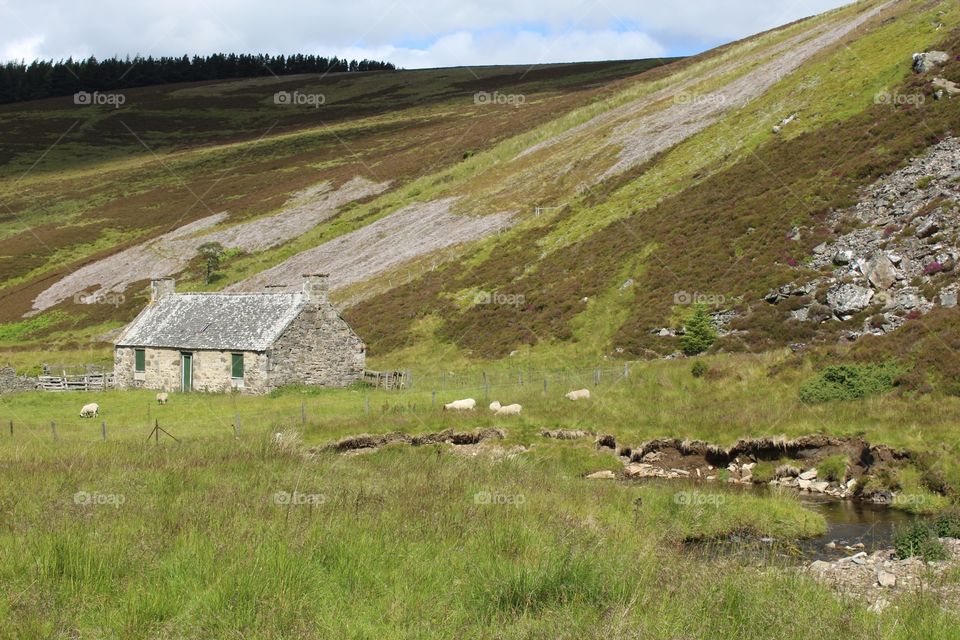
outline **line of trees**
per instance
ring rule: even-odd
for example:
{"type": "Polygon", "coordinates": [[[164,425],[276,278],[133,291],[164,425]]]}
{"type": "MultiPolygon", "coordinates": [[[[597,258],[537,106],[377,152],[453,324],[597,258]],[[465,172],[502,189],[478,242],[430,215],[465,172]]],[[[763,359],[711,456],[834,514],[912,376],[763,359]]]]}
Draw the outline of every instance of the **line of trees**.
{"type": "Polygon", "coordinates": [[[71,95],[79,91],[111,91],[159,84],[293,74],[387,70],[395,70],[395,66],[388,62],[369,60],[350,60],[312,55],[214,54],[206,56],[112,58],[101,60],[92,57],[85,60],[35,61],[28,64],[22,61],[4,63],[0,68],[0,104],[59,96],[71,95]]]}

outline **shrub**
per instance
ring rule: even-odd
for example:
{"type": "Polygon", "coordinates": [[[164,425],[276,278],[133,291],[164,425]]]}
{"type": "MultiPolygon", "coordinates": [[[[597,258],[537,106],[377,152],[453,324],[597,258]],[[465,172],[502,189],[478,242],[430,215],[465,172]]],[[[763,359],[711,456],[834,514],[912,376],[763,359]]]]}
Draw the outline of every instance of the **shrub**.
{"type": "Polygon", "coordinates": [[[701,361],[697,360],[691,368],[691,373],[694,378],[700,378],[706,375],[709,370],[707,366],[701,361]]]}
{"type": "Polygon", "coordinates": [[[800,400],[806,403],[820,403],[838,400],[849,400],[862,398],[883,393],[893,389],[899,370],[895,364],[890,363],[882,365],[869,364],[863,365],[837,365],[825,367],[819,374],[802,385],[799,392],[800,400]]]}
{"type": "Polygon", "coordinates": [[[705,306],[697,304],[685,327],[685,332],[681,340],[683,352],[687,355],[697,355],[709,349],[715,341],[717,337],[716,329],[713,325],[712,319],[705,306]]]}
{"type": "Polygon", "coordinates": [[[943,265],[939,262],[935,260],[929,263],[924,267],[923,271],[925,275],[934,275],[944,270],[943,265]]]}
{"type": "Polygon", "coordinates": [[[845,482],[847,473],[847,460],[846,456],[838,454],[826,458],[817,465],[818,478],[834,482],[845,482]]]}
{"type": "Polygon", "coordinates": [[[935,177],[928,175],[919,179],[916,184],[917,189],[924,189],[931,185],[935,177]]]}
{"type": "Polygon", "coordinates": [[[939,542],[933,529],[925,523],[920,521],[914,521],[908,525],[896,528],[893,535],[893,542],[897,557],[902,559],[917,556],[928,562],[949,559],[949,554],[943,544],[939,542]]]}
{"type": "Polygon", "coordinates": [[[941,537],[960,538],[960,509],[954,507],[939,515],[934,521],[933,526],[934,532],[937,536],[941,537]]]}

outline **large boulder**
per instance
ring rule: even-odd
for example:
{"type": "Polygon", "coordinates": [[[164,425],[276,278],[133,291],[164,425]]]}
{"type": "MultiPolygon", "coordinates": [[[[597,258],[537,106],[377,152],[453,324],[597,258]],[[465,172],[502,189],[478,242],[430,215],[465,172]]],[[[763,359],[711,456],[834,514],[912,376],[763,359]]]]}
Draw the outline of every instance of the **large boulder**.
{"type": "Polygon", "coordinates": [[[875,293],[871,289],[857,285],[851,284],[837,284],[827,292],[827,300],[828,304],[838,316],[848,316],[859,312],[866,308],[870,303],[875,293]]]}
{"type": "Polygon", "coordinates": [[[945,78],[939,77],[934,79],[933,86],[938,91],[940,98],[944,95],[952,96],[960,94],[960,85],[945,78]]]}
{"type": "Polygon", "coordinates": [[[886,290],[896,283],[897,279],[897,271],[890,259],[884,253],[880,253],[873,256],[861,266],[861,271],[873,287],[880,290],[886,290]]]}
{"type": "Polygon", "coordinates": [[[913,69],[915,73],[925,73],[934,67],[947,62],[950,58],[948,53],[943,51],[928,51],[930,52],[918,53],[913,54],[913,69]]]}

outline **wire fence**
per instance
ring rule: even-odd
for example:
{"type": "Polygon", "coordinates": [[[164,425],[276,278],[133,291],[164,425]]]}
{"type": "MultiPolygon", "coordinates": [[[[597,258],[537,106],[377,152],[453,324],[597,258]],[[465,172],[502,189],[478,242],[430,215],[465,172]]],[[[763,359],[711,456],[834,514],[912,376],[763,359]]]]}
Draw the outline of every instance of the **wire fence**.
{"type": "Polygon", "coordinates": [[[7,438],[91,442],[118,439],[139,439],[160,442],[202,435],[239,435],[255,431],[262,433],[268,428],[305,427],[309,424],[329,420],[437,412],[448,402],[469,397],[481,403],[497,400],[508,402],[532,397],[561,397],[569,391],[585,388],[598,390],[626,384],[639,379],[631,370],[632,362],[618,365],[580,369],[537,370],[521,368],[495,371],[406,373],[408,384],[395,390],[367,387],[349,393],[309,396],[299,400],[293,396],[240,398],[217,394],[190,393],[188,398],[172,394],[170,406],[147,402],[139,407],[114,407],[95,417],[83,418],[72,412],[68,415],[52,411],[49,419],[38,418],[34,407],[26,417],[8,405],[0,405],[0,433],[7,438]]]}

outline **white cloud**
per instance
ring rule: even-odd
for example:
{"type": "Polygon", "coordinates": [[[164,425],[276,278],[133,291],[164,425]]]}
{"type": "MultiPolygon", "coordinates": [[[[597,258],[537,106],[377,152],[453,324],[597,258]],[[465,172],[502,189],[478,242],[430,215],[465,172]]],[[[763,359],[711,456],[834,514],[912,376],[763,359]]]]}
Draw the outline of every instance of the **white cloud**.
{"type": "Polygon", "coordinates": [[[297,52],[387,58],[405,67],[540,62],[643,57],[700,48],[735,39],[844,4],[846,0],[732,0],[709,2],[699,0],[357,0],[336,3],[236,0],[166,0],[162,2],[126,0],[35,0],[17,3],[0,0],[0,54],[5,58],[131,55],[179,55],[220,51],[286,53],[297,52]]]}
{"type": "Polygon", "coordinates": [[[391,46],[368,48],[352,46],[343,52],[349,58],[387,59],[403,67],[482,65],[501,64],[523,64],[659,57],[666,55],[665,48],[646,34],[635,32],[620,33],[610,30],[589,32],[582,31],[545,35],[525,30],[514,34],[484,35],[475,36],[464,31],[446,35],[424,48],[408,48],[391,46]]]}

